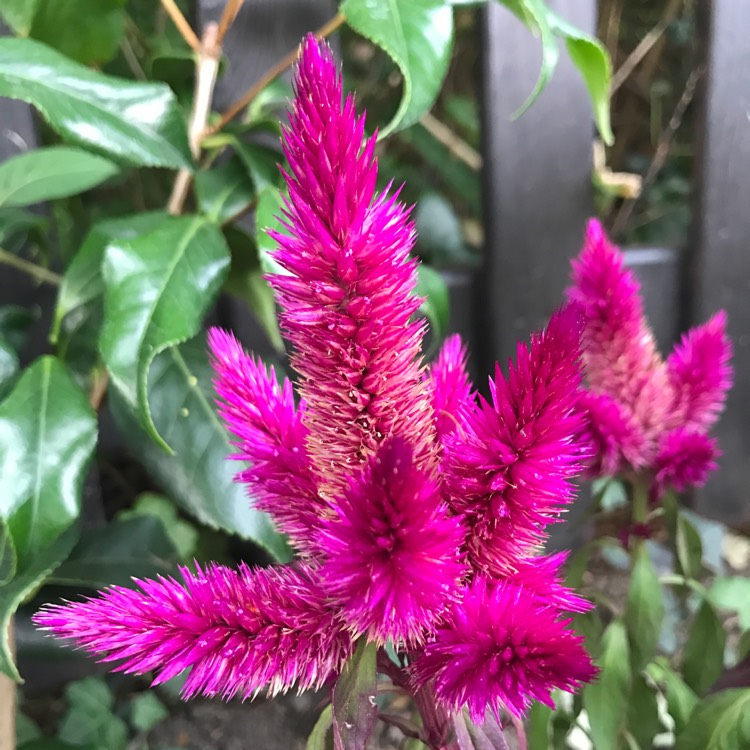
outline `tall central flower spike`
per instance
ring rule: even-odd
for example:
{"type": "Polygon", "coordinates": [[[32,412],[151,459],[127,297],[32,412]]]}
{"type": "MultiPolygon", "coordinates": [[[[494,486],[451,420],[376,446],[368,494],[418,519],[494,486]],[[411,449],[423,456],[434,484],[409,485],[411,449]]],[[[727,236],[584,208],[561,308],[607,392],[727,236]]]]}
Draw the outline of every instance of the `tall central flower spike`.
{"type": "Polygon", "coordinates": [[[654,495],[658,496],[671,487],[679,491],[705,483],[709,472],[716,467],[717,445],[707,434],[722,410],[732,377],[731,360],[731,343],[726,333],[726,314],[720,311],[706,323],[686,333],[665,362],[658,353],[652,332],[644,315],[639,283],[632,272],[624,268],[622,254],[607,238],[600,223],[592,219],[588,226],[583,251],[573,263],[572,286],[567,295],[582,308],[585,319],[583,342],[588,390],[584,402],[589,414],[591,433],[598,453],[593,472],[610,475],[622,472],[637,472],[650,478],[654,495]]]}
{"type": "Polygon", "coordinates": [[[294,348],[291,363],[300,376],[299,391],[307,404],[308,448],[325,496],[346,488],[346,475],[374,454],[387,435],[399,434],[413,446],[415,465],[431,471],[435,466],[433,413],[425,394],[420,357],[425,323],[412,318],[422,301],[414,295],[417,262],[409,256],[416,237],[407,212],[392,196],[376,196],[377,161],[374,157],[376,135],[363,142],[364,118],[356,116],[353,97],[348,96],[342,107],[342,81],[330,54],[308,38],[297,77],[297,95],[282,144],[291,170],[286,179],[290,194],[286,207],[288,234],[273,234],[280,247],[274,257],[289,274],[269,278],[282,309],[281,326],[294,348]]]}
{"type": "MultiPolygon", "coordinates": [[[[566,613],[586,611],[591,605],[564,585],[560,571],[565,555],[538,556],[537,547],[572,496],[569,481],[579,471],[587,443],[581,427],[579,313],[572,307],[555,315],[546,331],[535,334],[505,377],[499,370],[491,381],[492,401],[478,400],[466,372],[466,349],[452,336],[429,369],[419,356],[424,326],[413,318],[420,301],[413,295],[416,263],[409,255],[414,237],[407,211],[388,196],[375,196],[374,139],[364,140],[364,125],[350,96],[342,103],[342,82],[329,49],[309,38],[304,42],[295,80],[296,95],[284,142],[290,168],[286,235],[278,235],[277,260],[287,272],[270,278],[281,304],[283,329],[294,347],[293,364],[299,374],[297,404],[293,386],[246,352],[232,335],[215,329],[208,334],[221,415],[234,437],[235,459],[244,463],[236,478],[288,537],[302,560],[264,570],[213,565],[181,571],[183,580],[138,581],[139,591],[114,586],[93,599],[47,607],[34,617],[37,624],[131,673],[155,672],[157,684],[190,668],[183,694],[231,697],[331,685],[362,638],[382,648],[391,641],[409,663],[391,666],[403,688],[434,696],[443,713],[469,708],[476,719],[487,710],[521,712],[535,699],[549,702],[553,689],[575,689],[595,671],[566,613]]],[[[712,413],[700,392],[687,390],[684,400],[712,413]]]]}

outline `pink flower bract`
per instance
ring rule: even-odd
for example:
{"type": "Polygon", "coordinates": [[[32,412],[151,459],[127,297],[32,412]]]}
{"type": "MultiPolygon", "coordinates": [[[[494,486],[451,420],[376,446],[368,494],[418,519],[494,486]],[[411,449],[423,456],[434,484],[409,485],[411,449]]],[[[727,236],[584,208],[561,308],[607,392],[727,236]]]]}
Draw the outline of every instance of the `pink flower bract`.
{"type": "Polygon", "coordinates": [[[481,721],[488,709],[497,716],[503,706],[517,716],[522,714],[535,699],[553,707],[551,692],[556,688],[571,691],[593,678],[596,671],[583,646],[583,639],[569,628],[569,620],[560,618],[558,610],[540,602],[538,597],[521,586],[510,583],[493,584],[479,575],[465,590],[461,602],[454,606],[445,625],[438,628],[434,641],[428,644],[413,666],[414,681],[418,686],[432,681],[436,697],[452,711],[459,711],[465,705],[475,721],[481,721]]]}
{"type": "Polygon", "coordinates": [[[357,634],[366,633],[380,644],[387,641],[419,643],[455,596],[464,568],[460,560],[462,530],[457,518],[449,517],[436,482],[414,464],[410,446],[399,437],[385,442],[363,470],[351,480],[350,488],[333,504],[333,516],[324,522],[320,545],[327,559],[322,571],[325,588],[341,610],[343,620],[357,634]]]}

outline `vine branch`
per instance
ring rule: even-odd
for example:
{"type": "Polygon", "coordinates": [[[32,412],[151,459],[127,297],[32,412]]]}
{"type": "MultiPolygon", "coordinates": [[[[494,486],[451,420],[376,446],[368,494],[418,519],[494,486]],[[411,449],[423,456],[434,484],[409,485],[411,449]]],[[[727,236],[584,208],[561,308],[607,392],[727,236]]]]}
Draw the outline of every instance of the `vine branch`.
{"type": "Polygon", "coordinates": [[[161,0],[162,5],[187,43],[195,52],[200,54],[201,49],[201,45],[200,41],[182,12],[174,0],[161,0]]]}
{"type": "Polygon", "coordinates": [[[1,248],[0,249],[0,263],[13,267],[31,276],[38,281],[55,286],[59,286],[62,281],[62,276],[35,263],[26,260],[1,248]]]}

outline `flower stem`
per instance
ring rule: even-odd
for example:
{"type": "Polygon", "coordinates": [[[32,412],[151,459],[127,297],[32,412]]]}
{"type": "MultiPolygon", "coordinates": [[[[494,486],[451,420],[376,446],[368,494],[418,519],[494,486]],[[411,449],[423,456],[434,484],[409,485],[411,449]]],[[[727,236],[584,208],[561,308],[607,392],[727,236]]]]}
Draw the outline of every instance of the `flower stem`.
{"type": "Polygon", "coordinates": [[[632,483],[632,520],[634,524],[645,524],[648,518],[649,498],[649,488],[647,483],[643,481],[635,480],[632,483]]]}
{"type": "Polygon", "coordinates": [[[61,276],[39,265],[19,257],[1,248],[0,249],[0,263],[13,267],[31,276],[40,282],[47,283],[54,286],[59,286],[63,280],[61,276]]]}

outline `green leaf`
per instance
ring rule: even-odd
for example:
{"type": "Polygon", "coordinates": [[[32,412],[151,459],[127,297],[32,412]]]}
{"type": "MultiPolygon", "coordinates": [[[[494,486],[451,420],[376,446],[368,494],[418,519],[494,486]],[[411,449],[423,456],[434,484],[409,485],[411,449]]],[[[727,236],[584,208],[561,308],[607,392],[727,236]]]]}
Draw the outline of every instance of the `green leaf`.
{"type": "Polygon", "coordinates": [[[11,619],[20,605],[43,583],[46,578],[70,553],[78,537],[78,528],[74,525],[50,544],[42,548],[29,562],[25,569],[18,571],[11,582],[0,587],[0,672],[20,683],[21,679],[13,660],[8,640],[8,630],[11,619]]]}
{"type": "Polygon", "coordinates": [[[744,629],[750,629],[750,578],[738,576],[716,578],[712,584],[709,593],[709,598],[716,608],[738,612],[740,627],[744,629]]]}
{"type": "Polygon", "coordinates": [[[559,59],[558,38],[563,39],[572,62],[578,69],[588,90],[592,103],[596,124],[603,141],[609,145],[614,141],[610,121],[609,92],[611,77],[611,63],[604,47],[596,38],[585,33],[570,24],[547,6],[543,0],[499,0],[532,31],[539,33],[542,46],[542,62],[538,79],[533,91],[516,116],[522,114],[538,96],[549,81],[559,59]]]}
{"type": "Polygon", "coordinates": [[[199,210],[214,222],[222,223],[231,219],[239,214],[248,207],[255,195],[255,188],[243,164],[238,159],[230,159],[222,164],[209,170],[202,170],[196,173],[195,182],[199,210]]]}
{"type": "Polygon", "coordinates": [[[111,393],[110,404],[119,430],[132,451],[170,497],[186,511],[208,526],[225,530],[251,540],[263,547],[277,560],[289,560],[289,551],[282,537],[274,531],[268,516],[252,508],[243,486],[233,481],[233,474],[239,468],[226,458],[233,452],[227,432],[217,416],[212,385],[212,372],[206,355],[205,340],[202,336],[179,347],[171,347],[156,358],[151,369],[149,381],[149,400],[155,423],[175,451],[173,456],[154,450],[150,439],[138,425],[128,403],[111,393]]]}
{"type": "Polygon", "coordinates": [[[92,745],[109,750],[124,750],[127,743],[127,728],[124,722],[114,714],[114,695],[102,679],[95,677],[89,677],[67,685],[65,692],[69,708],[60,725],[58,735],[61,740],[73,745],[92,745]]]}
{"type": "Polygon", "coordinates": [[[553,711],[550,707],[540,703],[534,703],[528,713],[526,730],[528,746],[529,750],[549,750],[550,746],[550,723],[553,715],[553,711]]]}
{"type": "Polygon", "coordinates": [[[592,741],[597,750],[614,750],[621,747],[621,734],[626,720],[628,708],[628,697],[632,675],[630,668],[629,649],[626,628],[621,621],[615,620],[608,627],[604,635],[599,677],[596,681],[585,686],[583,693],[583,704],[588,714],[592,741]]]}
{"type": "Polygon", "coordinates": [[[678,735],[686,725],[699,699],[693,691],[671,667],[666,659],[660,658],[648,666],[648,672],[654,681],[663,686],[666,693],[669,714],[675,720],[675,731],[678,735]]]}
{"type": "Polygon", "coordinates": [[[148,370],[155,356],[169,346],[183,342],[197,333],[205,313],[215,299],[229,265],[229,252],[221,232],[213,225],[197,217],[169,217],[152,230],[129,241],[116,241],[107,247],[103,268],[105,288],[105,319],[100,341],[101,352],[113,384],[127,402],[149,434],[166,450],[171,450],[156,429],[149,408],[147,392],[148,370]]]}
{"type": "Polygon", "coordinates": [[[414,215],[418,238],[417,250],[419,255],[432,265],[455,266],[466,260],[467,254],[459,219],[451,203],[439,193],[431,192],[420,196],[414,215]]]}
{"type": "Polygon", "coordinates": [[[173,502],[164,496],[149,492],[141,494],[137,499],[132,508],[124,510],[118,514],[118,519],[123,520],[133,518],[154,518],[159,519],[167,536],[183,562],[190,563],[195,557],[200,534],[193,524],[180,518],[173,502]]]}
{"type": "Polygon", "coordinates": [[[101,221],[92,227],[64,273],[60,289],[50,339],[54,344],[57,340],[63,318],[74,310],[102,297],[104,290],[102,267],[106,247],[114,240],[129,240],[154,229],[166,220],[167,214],[161,210],[101,221]]]}
{"type": "Polygon", "coordinates": [[[0,95],[27,102],[35,106],[49,123],[63,138],[130,164],[190,169],[192,162],[188,145],[185,121],[172,92],[165,84],[137,83],[104,75],[72,61],[44,44],[28,39],[0,38],[0,95]]]}
{"type": "Polygon", "coordinates": [[[4,586],[12,580],[16,572],[17,564],[17,558],[12,538],[6,522],[0,518],[0,587],[4,586]]]}
{"type": "Polygon", "coordinates": [[[664,615],[664,602],[661,588],[646,545],[638,544],[633,556],[633,564],[630,587],[628,594],[625,616],[634,668],[640,670],[654,655],[658,641],[661,625],[664,615]]]}
{"type": "Polygon", "coordinates": [[[15,33],[21,36],[25,36],[29,33],[39,0],[3,0],[0,3],[0,14],[8,25],[12,28],[15,33]]]}
{"type": "Polygon", "coordinates": [[[13,347],[8,344],[4,339],[0,338],[0,401],[9,392],[15,382],[16,376],[20,368],[20,362],[17,354],[13,347]]]}
{"type": "Polygon", "coordinates": [[[696,578],[702,569],[702,544],[700,536],[697,530],[682,514],[678,512],[676,522],[676,532],[675,543],[680,572],[687,578],[696,578]]]}
{"type": "Polygon", "coordinates": [[[375,699],[377,687],[377,677],[376,662],[377,646],[361,638],[354,654],[344,667],[334,686],[332,702],[333,710],[333,733],[335,750],[366,750],[367,744],[377,719],[377,705],[375,699]]]}
{"type": "Polygon", "coordinates": [[[434,338],[436,342],[441,341],[447,333],[450,317],[450,299],[447,286],[441,274],[426,264],[419,264],[418,269],[418,279],[415,294],[425,298],[420,308],[420,312],[429,320],[434,338]]]}
{"type": "Polygon", "coordinates": [[[722,672],[726,635],[721,622],[710,602],[704,599],[693,621],[683,653],[682,670],[685,681],[698,695],[704,694],[718,678],[722,672]]]}
{"type": "Polygon", "coordinates": [[[25,343],[28,330],[30,326],[39,316],[27,308],[15,305],[7,305],[0,307],[0,335],[11,347],[17,351],[21,349],[25,343]]]}
{"type": "Polygon", "coordinates": [[[85,394],[75,385],[65,367],[55,358],[47,356],[38,360],[26,370],[12,392],[0,405],[0,516],[8,523],[21,569],[66,529],[79,515],[81,504],[81,487],[97,438],[97,420],[85,394]]]}
{"type": "Polygon", "coordinates": [[[273,259],[272,254],[277,248],[277,242],[268,234],[268,230],[273,230],[282,234],[289,234],[280,219],[284,205],[282,193],[276,188],[267,188],[258,195],[258,205],[256,211],[256,237],[260,267],[264,274],[281,273],[288,273],[273,259]]]}
{"type": "Polygon", "coordinates": [[[637,742],[639,748],[652,748],[654,738],[659,732],[661,728],[659,717],[656,692],[642,674],[635,674],[632,681],[628,704],[629,708],[627,722],[628,730],[637,742]]]}
{"type": "Polygon", "coordinates": [[[68,57],[88,65],[105,63],[115,56],[125,28],[125,0],[33,0],[36,8],[29,35],[33,38],[54,47],[68,57]]]}
{"type": "Polygon", "coordinates": [[[153,691],[148,691],[137,695],[132,699],[130,721],[134,728],[140,732],[149,732],[156,726],[169,716],[169,712],[153,691]]]}
{"type": "Polygon", "coordinates": [[[269,188],[278,187],[281,180],[281,175],[278,165],[284,158],[282,154],[275,150],[257,143],[248,143],[235,138],[233,144],[236,151],[255,187],[257,194],[269,188]]]}
{"type": "Polygon", "coordinates": [[[327,744],[326,740],[331,728],[333,719],[332,712],[332,705],[330,704],[323,709],[317,720],[307,740],[306,746],[306,750],[327,750],[327,744]]]}
{"type": "Polygon", "coordinates": [[[403,92],[399,107],[391,122],[379,133],[382,137],[414,123],[431,108],[439,92],[448,69],[453,45],[453,10],[442,0],[344,0],[340,5],[340,10],[354,30],[384,50],[400,68],[403,78],[403,92]]]}
{"type": "Polygon", "coordinates": [[[42,735],[41,731],[34,721],[21,712],[17,712],[16,717],[16,743],[19,748],[24,746],[27,743],[40,738],[42,735]]]}
{"type": "Polygon", "coordinates": [[[48,579],[52,584],[99,589],[112,585],[134,587],[133,578],[145,579],[174,574],[179,555],[167,534],[162,522],[152,516],[142,516],[129,519],[112,521],[103,527],[85,532],[69,557],[48,579]]]}
{"type": "Polygon", "coordinates": [[[96,186],[118,173],[119,168],[111,161],[78,148],[63,146],[50,146],[19,154],[0,164],[0,205],[11,206],[26,206],[44,201],[78,194],[96,186]]]}
{"type": "Polygon", "coordinates": [[[23,209],[7,206],[0,208],[0,245],[5,249],[11,252],[18,253],[25,247],[32,234],[39,245],[44,244],[44,229],[47,224],[47,219],[42,215],[23,209]]]}
{"type": "Polygon", "coordinates": [[[710,697],[701,703],[696,709],[688,724],[678,736],[675,745],[680,750],[743,750],[750,746],[750,688],[726,690],[710,697]]]}

